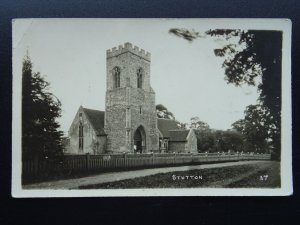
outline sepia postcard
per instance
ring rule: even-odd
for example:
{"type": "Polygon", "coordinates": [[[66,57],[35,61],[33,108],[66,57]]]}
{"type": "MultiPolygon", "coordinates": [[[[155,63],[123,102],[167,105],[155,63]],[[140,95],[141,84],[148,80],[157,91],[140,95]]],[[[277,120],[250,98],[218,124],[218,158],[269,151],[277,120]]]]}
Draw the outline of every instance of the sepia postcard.
{"type": "Polygon", "coordinates": [[[12,159],[12,196],[16,197],[155,196],[283,196],[293,194],[292,176],[291,81],[291,21],[287,19],[13,19],[12,24],[13,84],[12,159]]]}

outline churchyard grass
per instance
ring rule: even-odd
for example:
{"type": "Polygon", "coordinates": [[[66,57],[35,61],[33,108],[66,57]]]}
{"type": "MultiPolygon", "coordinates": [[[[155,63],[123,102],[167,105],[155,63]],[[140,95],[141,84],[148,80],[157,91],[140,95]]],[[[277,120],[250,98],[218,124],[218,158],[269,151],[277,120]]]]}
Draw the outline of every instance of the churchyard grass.
{"type": "Polygon", "coordinates": [[[223,188],[276,188],[280,188],[280,163],[276,161],[268,161],[270,162],[241,165],[219,168],[184,171],[178,172],[164,173],[143,177],[107,183],[83,186],[78,187],[81,189],[113,189],[136,188],[194,188],[198,187],[223,188]]]}

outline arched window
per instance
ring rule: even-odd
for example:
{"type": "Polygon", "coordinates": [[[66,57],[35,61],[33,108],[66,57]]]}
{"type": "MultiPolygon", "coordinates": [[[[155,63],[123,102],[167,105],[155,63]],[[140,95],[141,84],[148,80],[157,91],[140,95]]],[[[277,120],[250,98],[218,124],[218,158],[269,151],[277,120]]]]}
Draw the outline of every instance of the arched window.
{"type": "Polygon", "coordinates": [[[114,67],[113,70],[113,82],[114,88],[119,88],[120,86],[120,68],[118,67],[114,67]]]}
{"type": "Polygon", "coordinates": [[[83,143],[84,145],[83,140],[84,137],[83,132],[83,125],[81,121],[80,120],[79,127],[79,151],[82,152],[83,152],[83,143]]]}
{"type": "Polygon", "coordinates": [[[143,84],[143,69],[141,68],[140,67],[137,71],[137,88],[142,88],[143,84]]]}

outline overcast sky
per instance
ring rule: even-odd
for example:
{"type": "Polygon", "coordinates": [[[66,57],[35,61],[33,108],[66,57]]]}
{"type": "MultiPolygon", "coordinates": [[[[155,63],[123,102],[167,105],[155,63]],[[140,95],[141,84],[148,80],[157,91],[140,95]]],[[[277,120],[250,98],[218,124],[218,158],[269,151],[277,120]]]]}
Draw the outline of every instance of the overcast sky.
{"type": "Polygon", "coordinates": [[[22,60],[26,54],[27,48],[33,64],[33,70],[41,72],[51,84],[51,91],[62,101],[62,116],[59,120],[63,131],[67,132],[80,105],[91,109],[105,110],[106,70],[106,50],[124,43],[129,42],[151,53],[151,84],[156,94],[156,104],[163,104],[171,111],[180,122],[189,122],[191,117],[197,116],[215,129],[230,129],[232,123],[242,118],[245,107],[251,104],[255,104],[258,97],[257,88],[248,86],[238,87],[226,83],[222,63],[225,59],[214,56],[213,50],[226,44],[222,39],[213,39],[209,37],[197,39],[191,43],[183,39],[168,33],[169,28],[187,28],[202,32],[218,27],[227,28],[225,23],[215,23],[204,20],[181,20],[177,19],[167,20],[147,20],[73,19],[29,19],[25,20],[15,20],[13,24],[13,76],[22,76],[22,60]]]}

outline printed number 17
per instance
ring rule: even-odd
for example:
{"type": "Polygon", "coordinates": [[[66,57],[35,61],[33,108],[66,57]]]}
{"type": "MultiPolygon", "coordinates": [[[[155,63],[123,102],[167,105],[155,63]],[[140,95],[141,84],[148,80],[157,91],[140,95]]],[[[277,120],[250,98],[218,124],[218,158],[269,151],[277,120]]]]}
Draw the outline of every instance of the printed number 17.
{"type": "Polygon", "coordinates": [[[258,178],[262,181],[266,181],[268,179],[268,175],[262,175],[258,178]]]}

